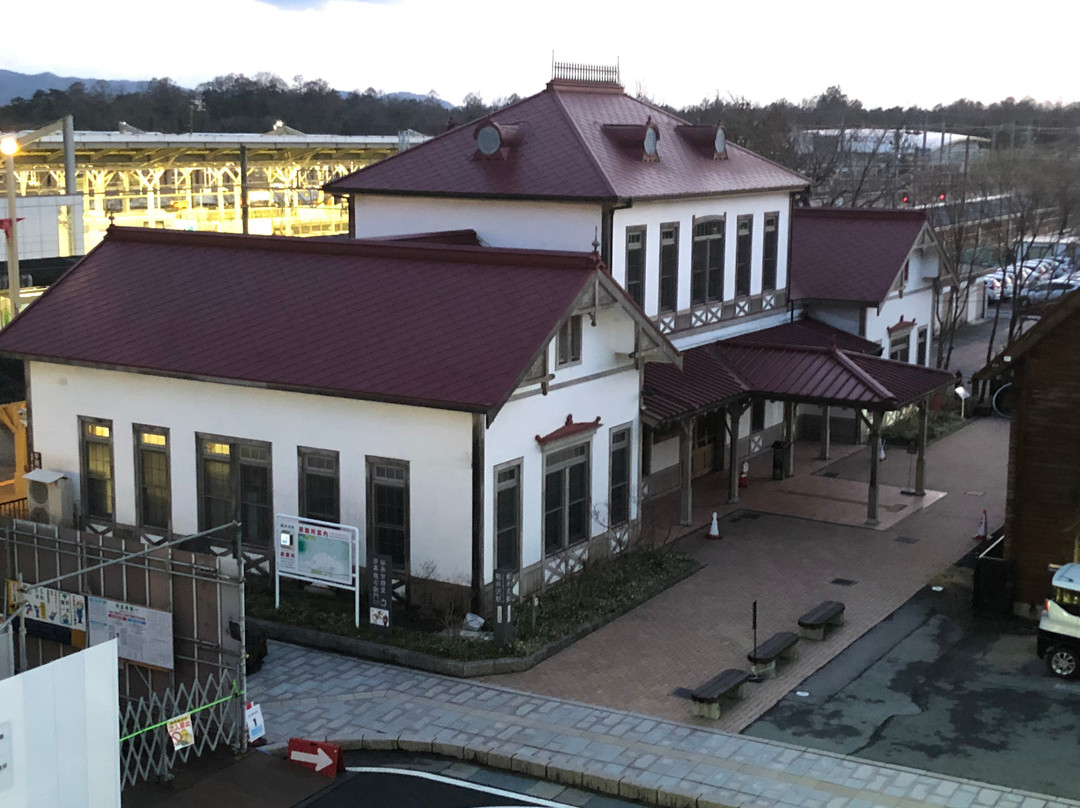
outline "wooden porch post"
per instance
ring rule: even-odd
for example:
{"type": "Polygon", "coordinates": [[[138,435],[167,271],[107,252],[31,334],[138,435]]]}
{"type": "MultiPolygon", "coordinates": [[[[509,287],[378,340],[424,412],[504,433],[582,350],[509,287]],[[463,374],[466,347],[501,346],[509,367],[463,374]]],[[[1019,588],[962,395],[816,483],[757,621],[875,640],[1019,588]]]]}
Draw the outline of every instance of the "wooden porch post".
{"type": "Polygon", "coordinates": [[[794,472],[794,445],[795,425],[796,403],[788,401],[784,401],[784,411],[783,440],[785,441],[784,460],[784,474],[785,478],[790,478],[794,472]]]}
{"type": "Polygon", "coordinates": [[[740,474],[738,450],[739,430],[742,411],[741,405],[735,404],[728,409],[728,422],[727,426],[729,442],[729,504],[738,503],[739,497],[738,492],[739,488],[738,484],[740,474]]]}
{"type": "Polygon", "coordinates": [[[680,525],[688,526],[692,524],[692,455],[694,418],[683,418],[680,422],[679,450],[680,456],[681,498],[680,525]]]}
{"type": "Polygon", "coordinates": [[[924,399],[917,404],[918,420],[917,443],[917,454],[915,468],[915,477],[914,496],[925,496],[925,454],[928,426],[928,400],[924,399]]]}
{"type": "Polygon", "coordinates": [[[821,407],[820,449],[819,460],[829,460],[831,456],[831,407],[826,405],[821,407]]]}
{"type": "Polygon", "coordinates": [[[875,411],[872,415],[872,422],[869,439],[870,453],[870,466],[867,519],[866,524],[872,526],[879,525],[878,514],[878,463],[879,443],[883,418],[883,412],[875,411]]]}

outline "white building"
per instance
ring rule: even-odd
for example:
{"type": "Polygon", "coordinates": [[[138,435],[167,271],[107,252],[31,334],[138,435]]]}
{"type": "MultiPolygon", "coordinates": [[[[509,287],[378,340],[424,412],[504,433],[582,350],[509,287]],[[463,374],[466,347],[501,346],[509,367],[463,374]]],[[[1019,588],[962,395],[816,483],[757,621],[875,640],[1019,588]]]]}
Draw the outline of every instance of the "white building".
{"type": "Polygon", "coordinates": [[[373,552],[391,556],[398,589],[431,587],[478,603],[498,567],[518,571],[526,593],[574,569],[587,554],[622,548],[638,520],[639,387],[645,361],[679,361],[675,350],[588,253],[551,253],[420,242],[341,242],[114,228],[99,246],[0,334],[0,352],[26,360],[33,446],[44,468],[63,472],[73,483],[77,514],[53,513],[54,520],[151,535],[195,534],[240,518],[245,546],[269,554],[275,513],[356,526],[361,535],[361,563],[373,552]]]}

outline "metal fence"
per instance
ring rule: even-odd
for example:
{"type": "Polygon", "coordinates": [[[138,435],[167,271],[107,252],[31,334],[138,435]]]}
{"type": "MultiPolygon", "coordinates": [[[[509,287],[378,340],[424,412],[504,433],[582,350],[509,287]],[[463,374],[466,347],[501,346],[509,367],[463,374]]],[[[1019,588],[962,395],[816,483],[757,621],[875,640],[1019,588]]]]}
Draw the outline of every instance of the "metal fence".
{"type": "MultiPolygon", "coordinates": [[[[138,539],[71,530],[18,519],[0,518],[0,581],[20,579],[30,586],[67,575],[49,587],[74,594],[99,597],[171,613],[173,630],[173,666],[169,670],[122,659],[119,674],[119,695],[123,728],[122,779],[127,786],[151,775],[167,776],[173,764],[226,742],[238,750],[246,744],[244,713],[245,668],[244,661],[244,557],[238,553],[218,555],[156,546],[138,539]],[[162,721],[191,711],[196,744],[175,754],[162,721]]],[[[24,631],[19,634],[15,652],[18,672],[78,651],[53,639],[29,636],[24,631]]]]}

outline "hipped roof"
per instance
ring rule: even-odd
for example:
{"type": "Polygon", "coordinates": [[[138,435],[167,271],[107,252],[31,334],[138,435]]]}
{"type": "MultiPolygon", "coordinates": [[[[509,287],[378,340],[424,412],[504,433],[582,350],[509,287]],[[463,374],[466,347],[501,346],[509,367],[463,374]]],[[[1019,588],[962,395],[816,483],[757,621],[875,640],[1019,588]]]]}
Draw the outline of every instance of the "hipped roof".
{"type": "Polygon", "coordinates": [[[810,340],[816,344],[794,345],[782,338],[771,345],[751,335],[689,349],[683,353],[683,368],[656,365],[646,366],[643,394],[645,420],[656,425],[736,403],[754,397],[882,411],[895,410],[912,403],[953,382],[953,376],[947,372],[874,356],[821,343],[816,337],[810,340]]]}
{"type": "Polygon", "coordinates": [[[475,137],[477,122],[458,127],[413,148],[327,184],[324,189],[333,193],[370,193],[592,201],[803,189],[810,181],[795,172],[731,143],[727,147],[727,159],[714,159],[712,147],[703,148],[698,128],[670,113],[625,94],[619,85],[552,81],[544,91],[492,114],[490,121],[513,130],[513,142],[490,159],[478,155],[475,137]],[[659,135],[656,161],[644,160],[642,142],[647,122],[659,135]],[[642,136],[626,137],[631,128],[642,136]]]}

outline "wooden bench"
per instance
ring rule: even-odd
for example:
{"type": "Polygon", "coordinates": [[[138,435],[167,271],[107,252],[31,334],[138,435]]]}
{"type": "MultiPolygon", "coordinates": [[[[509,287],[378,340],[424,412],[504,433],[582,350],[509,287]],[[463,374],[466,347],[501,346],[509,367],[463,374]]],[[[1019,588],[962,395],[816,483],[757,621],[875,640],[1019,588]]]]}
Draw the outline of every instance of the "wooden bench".
{"type": "Polygon", "coordinates": [[[814,607],[799,618],[798,623],[801,635],[806,638],[820,641],[824,639],[826,627],[843,625],[845,605],[840,602],[826,600],[814,607]]]}
{"type": "Polygon", "coordinates": [[[735,669],[728,669],[701,685],[691,693],[691,698],[694,703],[694,715],[714,719],[720,718],[721,710],[720,700],[725,698],[742,699],[744,686],[750,675],[747,671],[735,669]]]}
{"type": "Polygon", "coordinates": [[[796,657],[795,647],[799,640],[799,636],[791,632],[778,632],[757,647],[756,651],[747,655],[750,662],[752,673],[766,678],[774,676],[777,658],[792,659],[796,657]]]}

